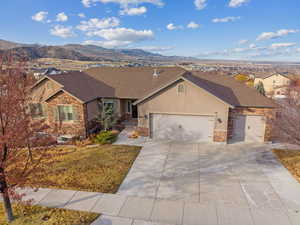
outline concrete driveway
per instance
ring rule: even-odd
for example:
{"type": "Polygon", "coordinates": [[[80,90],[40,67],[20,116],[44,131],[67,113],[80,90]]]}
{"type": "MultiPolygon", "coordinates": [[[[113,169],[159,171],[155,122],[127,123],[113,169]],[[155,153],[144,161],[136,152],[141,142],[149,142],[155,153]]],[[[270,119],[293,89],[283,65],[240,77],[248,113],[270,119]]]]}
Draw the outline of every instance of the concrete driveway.
{"type": "MultiPolygon", "coordinates": [[[[270,150],[275,146],[259,144],[239,144],[223,145],[209,144],[149,143],[145,145],[119,190],[117,194],[143,198],[154,199],[156,202],[152,210],[151,221],[162,221],[176,223],[168,220],[168,212],[172,212],[180,215],[176,224],[235,225],[295,225],[300,224],[300,185],[277,160],[270,150]]],[[[142,224],[153,224],[146,222],[142,224]]]]}

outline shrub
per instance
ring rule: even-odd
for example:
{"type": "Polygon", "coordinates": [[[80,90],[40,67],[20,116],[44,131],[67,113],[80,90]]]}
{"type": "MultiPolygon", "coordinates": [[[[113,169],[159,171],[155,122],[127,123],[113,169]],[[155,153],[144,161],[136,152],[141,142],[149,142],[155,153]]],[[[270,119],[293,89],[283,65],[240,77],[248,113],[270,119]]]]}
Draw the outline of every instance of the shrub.
{"type": "Polygon", "coordinates": [[[249,77],[247,75],[241,74],[239,74],[234,77],[237,81],[244,83],[248,81],[249,81],[249,77]]]}
{"type": "Polygon", "coordinates": [[[94,142],[102,145],[106,144],[110,144],[114,143],[117,139],[118,135],[118,133],[114,131],[103,131],[101,132],[97,135],[95,136],[94,141],[94,142]]]}

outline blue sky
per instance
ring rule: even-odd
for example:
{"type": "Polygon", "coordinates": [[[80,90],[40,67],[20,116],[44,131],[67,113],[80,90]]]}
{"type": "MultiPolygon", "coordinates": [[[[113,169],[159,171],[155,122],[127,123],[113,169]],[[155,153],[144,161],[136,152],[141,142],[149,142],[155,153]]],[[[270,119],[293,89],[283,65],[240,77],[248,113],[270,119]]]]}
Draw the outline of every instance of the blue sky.
{"type": "Polygon", "coordinates": [[[53,45],[70,43],[93,44],[110,48],[139,48],[168,55],[197,56],[201,58],[234,59],[269,60],[279,60],[300,61],[300,18],[299,14],[300,0],[59,0],[2,0],[0,11],[0,39],[29,43],[35,43],[53,45]]]}

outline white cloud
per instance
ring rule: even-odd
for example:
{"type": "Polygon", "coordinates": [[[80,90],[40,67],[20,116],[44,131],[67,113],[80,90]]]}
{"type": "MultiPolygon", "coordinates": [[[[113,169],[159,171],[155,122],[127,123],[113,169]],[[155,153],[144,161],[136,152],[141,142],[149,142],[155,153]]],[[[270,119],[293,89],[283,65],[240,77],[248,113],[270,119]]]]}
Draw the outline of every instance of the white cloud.
{"type": "Polygon", "coordinates": [[[66,22],[68,19],[68,17],[64,12],[60,12],[62,13],[57,14],[56,19],[57,22],[66,22]]]}
{"type": "Polygon", "coordinates": [[[60,37],[65,38],[73,37],[74,35],[72,28],[73,27],[67,27],[60,25],[55,25],[50,31],[50,32],[52,35],[60,37]]]}
{"type": "Polygon", "coordinates": [[[84,43],[93,43],[108,48],[112,48],[123,47],[127,46],[131,44],[140,42],[153,39],[154,35],[153,31],[149,30],[137,30],[126,28],[112,28],[108,29],[103,29],[96,31],[92,31],[87,33],[88,36],[97,36],[102,38],[106,40],[102,41],[88,41],[84,43]]]}
{"type": "Polygon", "coordinates": [[[136,6],[144,3],[148,3],[153,4],[159,6],[163,6],[164,4],[162,0],[81,0],[82,4],[86,7],[90,7],[96,3],[98,2],[103,3],[115,3],[119,4],[122,8],[126,8],[130,5],[134,5],[136,6]]]}
{"type": "Polygon", "coordinates": [[[132,8],[125,8],[122,10],[120,12],[121,15],[127,15],[132,16],[145,14],[147,12],[147,8],[143,6],[142,7],[132,8]]]}
{"type": "Polygon", "coordinates": [[[96,30],[109,28],[116,27],[120,25],[120,21],[118,18],[114,17],[110,17],[108,18],[99,19],[97,18],[93,18],[87,21],[81,21],[77,28],[78,29],[82,31],[92,31],[96,30]]]}
{"type": "Polygon", "coordinates": [[[31,17],[32,19],[33,20],[39,22],[48,22],[46,21],[48,14],[49,13],[45,11],[41,11],[37,13],[31,17]]]}
{"type": "Polygon", "coordinates": [[[83,18],[85,18],[86,17],[84,13],[80,13],[79,12],[78,17],[83,18]]]}
{"type": "Polygon", "coordinates": [[[187,26],[187,28],[194,29],[196,29],[200,27],[201,26],[193,21],[191,21],[187,26]]]}
{"type": "Polygon", "coordinates": [[[178,30],[184,28],[181,26],[177,26],[172,23],[169,24],[165,27],[169,30],[178,30]]]}
{"type": "Polygon", "coordinates": [[[199,10],[203,10],[207,5],[206,0],[195,0],[194,3],[197,9],[199,10]]]}
{"type": "Polygon", "coordinates": [[[258,47],[254,44],[250,44],[249,47],[249,49],[256,49],[258,47]]]}
{"type": "Polygon", "coordinates": [[[229,7],[236,8],[241,6],[249,2],[251,0],[230,0],[229,5],[229,7]]]}
{"type": "Polygon", "coordinates": [[[297,44],[295,43],[275,43],[271,44],[270,48],[273,49],[285,48],[294,46],[297,44]]]}
{"type": "Polygon", "coordinates": [[[164,52],[169,51],[173,49],[174,49],[174,47],[168,46],[164,47],[160,46],[146,46],[142,47],[138,47],[138,49],[141,49],[146,51],[157,52],[164,52]]]}
{"type": "Polygon", "coordinates": [[[257,37],[257,41],[265,40],[274,39],[289,35],[290,34],[299,32],[299,30],[291,29],[282,29],[280,30],[279,30],[275,32],[264,32],[257,37]]]}
{"type": "Polygon", "coordinates": [[[242,45],[246,44],[250,41],[246,39],[243,39],[239,41],[238,44],[241,45],[242,45]]]}
{"type": "Polygon", "coordinates": [[[214,23],[222,23],[233,22],[237,20],[241,19],[241,17],[234,17],[230,16],[230,17],[219,18],[215,18],[211,21],[214,23]]]}

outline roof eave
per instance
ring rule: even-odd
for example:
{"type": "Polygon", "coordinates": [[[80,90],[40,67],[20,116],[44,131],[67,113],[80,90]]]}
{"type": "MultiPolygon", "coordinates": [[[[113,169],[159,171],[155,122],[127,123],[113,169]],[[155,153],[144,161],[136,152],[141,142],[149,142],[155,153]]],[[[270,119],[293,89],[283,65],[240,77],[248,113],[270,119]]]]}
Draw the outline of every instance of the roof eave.
{"type": "MultiPolygon", "coordinates": [[[[173,84],[179,81],[179,80],[183,80],[188,82],[197,87],[197,88],[201,88],[193,83],[193,82],[188,79],[187,79],[182,75],[184,75],[183,73],[180,77],[175,80],[154,91],[146,96],[142,98],[141,99],[134,102],[133,105],[137,105],[145,101],[149,98],[151,97],[160,91],[161,91],[173,84]]],[[[227,102],[226,102],[215,95],[206,90],[202,88],[204,90],[208,93],[212,95],[231,108],[235,108],[235,106],[227,102]]]]}
{"type": "Polygon", "coordinates": [[[75,96],[69,92],[63,89],[59,89],[59,90],[55,92],[51,95],[46,98],[45,101],[47,101],[51,98],[52,98],[56,95],[61,92],[65,92],[67,94],[71,96],[80,102],[80,103],[84,104],[89,101],[84,101],[75,96]]]}

